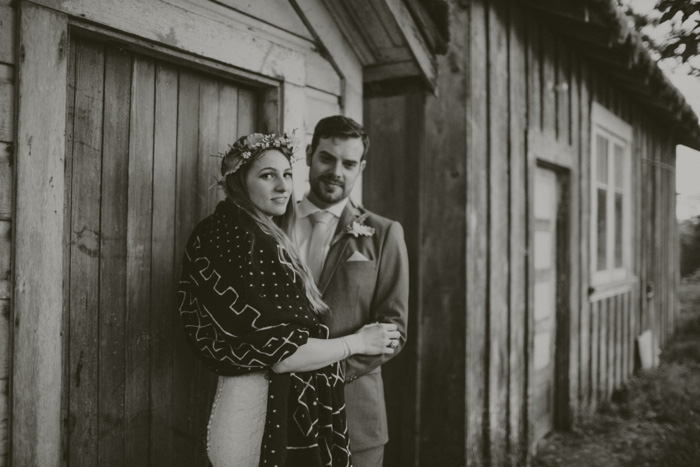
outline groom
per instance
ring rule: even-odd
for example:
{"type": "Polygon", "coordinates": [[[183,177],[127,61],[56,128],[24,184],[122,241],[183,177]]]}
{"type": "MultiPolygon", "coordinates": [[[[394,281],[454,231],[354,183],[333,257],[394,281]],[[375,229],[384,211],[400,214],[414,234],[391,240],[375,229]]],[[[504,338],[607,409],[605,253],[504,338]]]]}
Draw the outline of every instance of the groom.
{"type": "Polygon", "coordinates": [[[311,145],[307,147],[306,160],[309,170],[310,192],[299,202],[295,234],[300,253],[312,272],[324,299],[331,309],[331,314],[325,319],[333,338],[354,332],[367,323],[384,322],[397,324],[402,338],[391,341],[395,354],[374,356],[354,355],[345,360],[346,390],[346,409],[354,467],[381,467],[388,434],[381,365],[398,353],[405,343],[408,306],[408,259],[401,225],[354,205],[348,197],[366,164],[365,156],[369,145],[369,139],[361,125],[347,117],[333,116],[322,119],[316,126],[311,145]]]}

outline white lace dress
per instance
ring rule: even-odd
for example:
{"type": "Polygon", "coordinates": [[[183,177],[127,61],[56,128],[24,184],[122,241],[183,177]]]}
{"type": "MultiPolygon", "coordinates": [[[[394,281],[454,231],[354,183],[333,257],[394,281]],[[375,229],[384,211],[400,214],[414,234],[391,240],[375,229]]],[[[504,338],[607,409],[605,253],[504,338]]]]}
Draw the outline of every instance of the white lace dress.
{"type": "Polygon", "coordinates": [[[209,459],[214,467],[258,467],[260,459],[260,452],[266,416],[269,381],[264,373],[260,372],[242,376],[226,377],[220,376],[218,380],[218,386],[208,426],[207,447],[209,459]]]}

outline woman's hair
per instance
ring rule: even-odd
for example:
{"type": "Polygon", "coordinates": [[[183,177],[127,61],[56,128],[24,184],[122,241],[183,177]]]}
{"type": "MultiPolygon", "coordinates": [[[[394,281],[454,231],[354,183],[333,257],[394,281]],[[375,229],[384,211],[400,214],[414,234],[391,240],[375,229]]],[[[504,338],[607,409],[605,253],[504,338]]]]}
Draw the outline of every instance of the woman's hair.
{"type": "MultiPolygon", "coordinates": [[[[324,314],[330,311],[328,306],[323,300],[310,271],[300,259],[296,246],[293,240],[296,215],[296,204],[293,191],[290,195],[287,207],[284,213],[271,219],[259,211],[251,200],[249,196],[245,181],[249,170],[252,164],[247,163],[239,169],[227,175],[223,187],[227,197],[252,218],[263,233],[273,238],[286,252],[291,260],[286,266],[290,268],[293,274],[298,274],[302,280],[302,288],[314,311],[318,314],[324,314]]],[[[250,162],[259,158],[268,150],[278,150],[291,160],[291,151],[286,148],[275,147],[260,151],[252,156],[250,162]]]]}

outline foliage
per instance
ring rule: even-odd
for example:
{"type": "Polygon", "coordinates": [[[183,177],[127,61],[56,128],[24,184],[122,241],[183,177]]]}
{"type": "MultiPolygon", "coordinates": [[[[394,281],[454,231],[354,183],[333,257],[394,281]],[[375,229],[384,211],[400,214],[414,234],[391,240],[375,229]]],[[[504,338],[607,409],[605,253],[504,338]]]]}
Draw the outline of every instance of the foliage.
{"type": "Polygon", "coordinates": [[[683,277],[689,276],[700,269],[700,215],[686,220],[679,223],[680,249],[680,272],[683,277]]]}
{"type": "Polygon", "coordinates": [[[620,1],[624,11],[633,22],[636,30],[640,32],[643,40],[659,59],[675,61],[676,63],[688,66],[690,74],[700,77],[700,0],[657,0],[654,10],[650,12],[642,12],[635,8],[635,0],[617,0],[620,1]]]}

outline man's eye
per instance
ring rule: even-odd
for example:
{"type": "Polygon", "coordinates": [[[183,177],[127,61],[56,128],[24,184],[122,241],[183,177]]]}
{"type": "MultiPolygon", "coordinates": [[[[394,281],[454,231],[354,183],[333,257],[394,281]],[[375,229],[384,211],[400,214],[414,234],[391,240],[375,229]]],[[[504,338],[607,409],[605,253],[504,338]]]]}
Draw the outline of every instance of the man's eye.
{"type": "Polygon", "coordinates": [[[292,178],[292,173],[286,173],[284,174],[285,178],[292,178]]]}

